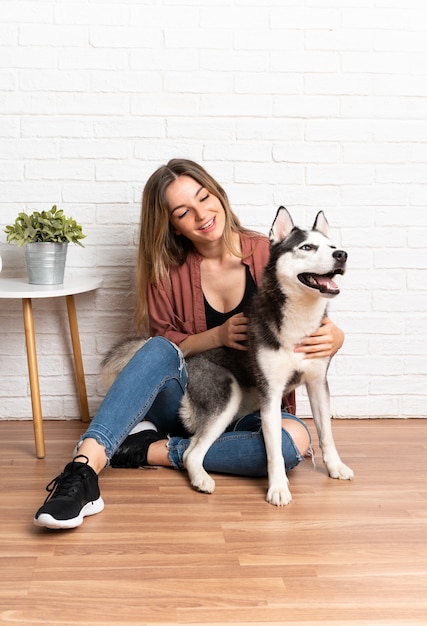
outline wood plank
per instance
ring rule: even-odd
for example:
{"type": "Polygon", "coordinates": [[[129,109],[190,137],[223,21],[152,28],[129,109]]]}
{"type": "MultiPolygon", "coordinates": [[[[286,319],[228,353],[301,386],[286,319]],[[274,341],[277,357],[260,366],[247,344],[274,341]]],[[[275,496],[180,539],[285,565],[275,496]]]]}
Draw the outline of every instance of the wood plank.
{"type": "MultiPolygon", "coordinates": [[[[44,487],[63,468],[83,427],[80,421],[45,421],[46,459],[35,459],[31,421],[0,421],[0,624],[78,626],[132,626],[252,624],[302,626],[409,626],[427,623],[427,419],[411,420],[334,420],[333,428],[341,456],[356,472],[353,482],[329,480],[317,452],[315,468],[308,460],[289,474],[293,500],[290,506],[278,509],[265,503],[266,480],[216,475],[217,489],[213,495],[198,494],[190,488],[185,473],[164,468],[149,470],[105,470],[99,483],[106,506],[102,514],[86,519],[82,527],[71,531],[50,531],[33,526],[32,517],[45,496],[44,487]]],[[[317,448],[313,424],[308,422],[317,448]]]]}

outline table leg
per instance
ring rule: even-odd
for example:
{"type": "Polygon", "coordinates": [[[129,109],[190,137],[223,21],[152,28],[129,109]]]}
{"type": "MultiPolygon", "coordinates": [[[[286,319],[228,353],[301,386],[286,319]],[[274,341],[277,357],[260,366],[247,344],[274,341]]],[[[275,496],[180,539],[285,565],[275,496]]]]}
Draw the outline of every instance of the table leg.
{"type": "Polygon", "coordinates": [[[78,326],[75,304],[73,295],[67,295],[66,299],[71,337],[74,356],[77,386],[78,395],[82,421],[87,423],[90,420],[85,379],[83,365],[78,326]]]}
{"type": "Polygon", "coordinates": [[[41,405],[36,348],[34,326],[31,298],[23,298],[22,301],[25,333],[30,384],[35,442],[36,454],[37,458],[45,458],[45,445],[41,405]]]}

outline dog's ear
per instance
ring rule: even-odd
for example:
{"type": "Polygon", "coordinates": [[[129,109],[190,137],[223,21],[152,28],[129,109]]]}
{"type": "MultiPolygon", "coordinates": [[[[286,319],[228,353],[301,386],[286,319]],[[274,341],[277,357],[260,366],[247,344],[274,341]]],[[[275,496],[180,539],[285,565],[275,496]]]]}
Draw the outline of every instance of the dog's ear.
{"type": "Polygon", "coordinates": [[[323,212],[324,211],[320,211],[317,215],[314,222],[313,226],[313,230],[316,230],[320,232],[325,236],[328,237],[329,235],[329,225],[323,212]]]}
{"type": "Polygon", "coordinates": [[[277,212],[274,220],[269,234],[269,238],[271,243],[278,243],[286,238],[290,233],[294,227],[294,224],[290,214],[286,208],[282,206],[280,206],[277,212]]]}

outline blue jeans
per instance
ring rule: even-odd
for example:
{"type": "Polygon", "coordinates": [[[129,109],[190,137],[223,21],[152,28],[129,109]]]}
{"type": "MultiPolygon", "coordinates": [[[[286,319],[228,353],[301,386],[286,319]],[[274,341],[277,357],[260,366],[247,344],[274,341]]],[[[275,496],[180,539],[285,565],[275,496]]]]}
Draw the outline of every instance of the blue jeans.
{"type": "MultiPolygon", "coordinates": [[[[179,348],[163,337],[155,337],[148,340],[123,369],[113,384],[87,430],[80,440],[92,438],[105,447],[108,463],[116,450],[134,427],[142,420],[150,420],[161,433],[166,433],[170,435],[168,444],[169,456],[173,466],[178,469],[183,468],[182,456],[189,444],[189,434],[181,423],[178,413],[180,404],[187,382],[187,371],[184,358],[179,348]]],[[[259,412],[255,412],[236,421],[213,444],[205,457],[204,466],[207,471],[248,476],[267,476],[267,463],[259,412]]],[[[282,448],[287,470],[296,466],[303,459],[288,432],[282,429],[282,448]]],[[[282,416],[301,421],[296,417],[283,412],[282,416]]]]}

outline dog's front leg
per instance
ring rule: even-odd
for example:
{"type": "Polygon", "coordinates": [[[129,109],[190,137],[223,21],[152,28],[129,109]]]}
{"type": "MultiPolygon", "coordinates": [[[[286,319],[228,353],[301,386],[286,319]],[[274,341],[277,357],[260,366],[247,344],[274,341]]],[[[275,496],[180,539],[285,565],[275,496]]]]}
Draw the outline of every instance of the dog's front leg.
{"type": "Polygon", "coordinates": [[[216,433],[202,433],[199,435],[194,435],[191,439],[190,444],[183,456],[183,463],[188,473],[191,485],[198,491],[205,493],[213,493],[215,489],[215,481],[206,471],[203,466],[203,460],[208,450],[216,438],[216,433]]]}
{"type": "Polygon", "coordinates": [[[231,420],[227,414],[222,414],[214,419],[211,424],[207,424],[194,434],[191,439],[190,444],[183,456],[183,463],[189,475],[190,482],[194,489],[203,493],[213,493],[215,489],[215,481],[206,471],[203,466],[203,462],[207,452],[216,439],[225,431],[231,420]]]}
{"type": "Polygon", "coordinates": [[[261,402],[261,415],[263,435],[265,444],[267,458],[269,487],[267,493],[266,500],[271,504],[277,506],[285,506],[292,500],[285,468],[285,464],[282,451],[282,433],[281,410],[281,395],[277,395],[268,399],[264,398],[261,402]]]}
{"type": "Polygon", "coordinates": [[[201,407],[194,404],[188,396],[184,396],[181,406],[181,417],[193,413],[198,419],[192,419],[193,425],[199,422],[196,431],[191,439],[190,444],[183,456],[183,462],[189,476],[191,484],[196,490],[206,493],[212,493],[215,488],[215,481],[206,471],[203,466],[203,462],[206,454],[210,447],[218,437],[222,434],[233,420],[238,410],[242,398],[242,394],[238,383],[234,380],[231,386],[231,392],[228,401],[218,415],[206,414],[202,416],[203,411],[201,407]]]}
{"type": "Polygon", "coordinates": [[[331,478],[337,478],[345,480],[352,480],[354,475],[352,470],[342,462],[336,448],[332,432],[329,391],[327,381],[315,378],[315,380],[306,382],[307,391],[318,435],[324,463],[331,478]]]}

